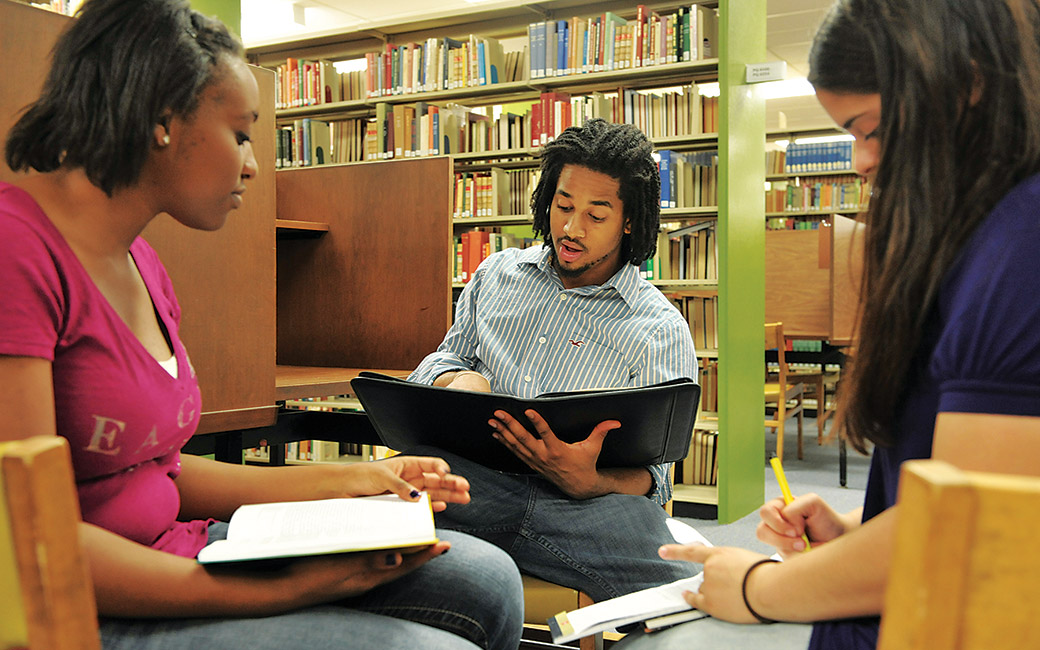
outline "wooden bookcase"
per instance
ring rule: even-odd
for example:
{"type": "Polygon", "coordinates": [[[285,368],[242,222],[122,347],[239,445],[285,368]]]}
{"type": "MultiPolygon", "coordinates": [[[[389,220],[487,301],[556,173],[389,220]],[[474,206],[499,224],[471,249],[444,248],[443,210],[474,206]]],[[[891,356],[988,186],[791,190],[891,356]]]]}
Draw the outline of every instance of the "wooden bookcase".
{"type": "MultiPolygon", "coordinates": [[[[278,111],[278,119],[369,114],[378,102],[452,101],[484,105],[532,99],[548,88],[578,93],[628,86],[659,87],[717,78],[721,86],[718,139],[698,136],[687,141],[654,143],[672,149],[718,148],[720,158],[719,209],[699,213],[665,212],[665,219],[718,218],[720,318],[719,421],[719,484],[717,489],[677,490],[677,499],[717,505],[719,521],[732,521],[760,506],[764,495],[762,455],[764,437],[759,396],[762,382],[761,326],[764,321],[764,211],[761,199],[765,134],[764,100],[744,80],[745,64],[764,61],[766,0],[720,0],[720,48],[718,60],[561,77],[483,87],[396,96],[278,111]]],[[[248,55],[259,65],[278,65],[288,57],[342,59],[381,49],[383,37],[393,42],[421,41],[429,36],[461,37],[471,33],[499,37],[521,35],[529,21],[595,15],[607,10],[629,15],[636,7],[632,2],[575,2],[563,0],[532,7],[498,7],[432,14],[428,20],[378,25],[379,38],[369,29],[253,48],[248,55]]],[[[335,359],[357,358],[345,347],[336,350],[334,340],[308,348],[309,341],[286,342],[288,321],[282,314],[304,311],[286,308],[286,301],[308,301],[307,293],[321,293],[329,283],[307,288],[289,276],[297,264],[291,248],[279,241],[279,357],[305,364],[327,352],[335,359]]],[[[447,265],[452,228],[450,200],[452,162],[434,174],[444,180],[443,229],[421,243],[431,251],[428,270],[413,273],[402,254],[399,265],[390,265],[379,271],[388,282],[396,275],[419,283],[433,277],[443,285],[429,289],[437,301],[450,302],[447,265]]],[[[370,220],[401,216],[379,209],[379,201],[365,196],[380,184],[395,183],[394,176],[406,176],[420,159],[400,162],[374,162],[340,166],[380,178],[379,182],[324,191],[336,195],[336,208],[355,201],[370,220]]],[[[324,221],[306,214],[332,213],[328,203],[313,211],[306,201],[295,200],[305,192],[295,179],[346,173],[320,167],[278,172],[279,218],[324,221]]],[[[403,317],[389,305],[389,291],[358,289],[357,310],[373,310],[386,315],[386,323],[403,317]]],[[[327,265],[343,258],[330,243],[329,251],[316,253],[311,262],[327,265]]],[[[366,342],[359,335],[354,343],[340,343],[390,351],[377,340],[366,342]]],[[[454,164],[480,164],[478,154],[458,155],[454,164]]],[[[433,350],[440,339],[430,324],[425,352],[433,350]]],[[[467,218],[458,228],[496,224],[467,218]]],[[[675,10],[677,3],[655,3],[648,10],[675,10]]],[[[385,356],[376,353],[371,362],[386,367],[385,356]]],[[[338,228],[330,222],[328,238],[335,237],[338,228]]],[[[326,336],[336,338],[335,322],[326,336]]],[[[338,337],[351,338],[344,329],[338,337]]]]}

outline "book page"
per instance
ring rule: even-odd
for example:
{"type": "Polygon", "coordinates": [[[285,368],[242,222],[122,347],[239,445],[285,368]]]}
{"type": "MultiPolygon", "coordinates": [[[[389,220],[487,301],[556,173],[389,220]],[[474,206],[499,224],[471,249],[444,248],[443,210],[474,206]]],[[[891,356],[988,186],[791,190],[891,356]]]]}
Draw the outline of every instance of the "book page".
{"type": "Polygon", "coordinates": [[[558,624],[561,634],[557,635],[553,628],[553,642],[562,643],[601,631],[663,615],[685,610],[692,609],[682,596],[684,591],[697,591],[703,580],[703,573],[695,576],[612,599],[604,601],[559,615],[549,621],[552,629],[552,621],[558,624]]]}
{"type": "Polygon", "coordinates": [[[229,561],[408,546],[435,543],[436,537],[428,494],[424,494],[418,502],[405,501],[394,495],[246,505],[239,508],[230,520],[227,539],[208,545],[199,555],[199,562],[229,561]]]}

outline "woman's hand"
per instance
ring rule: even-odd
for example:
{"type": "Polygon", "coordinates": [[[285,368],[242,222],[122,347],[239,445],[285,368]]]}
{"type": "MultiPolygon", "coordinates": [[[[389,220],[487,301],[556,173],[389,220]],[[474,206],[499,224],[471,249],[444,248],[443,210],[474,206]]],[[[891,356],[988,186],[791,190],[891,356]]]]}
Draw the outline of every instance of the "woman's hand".
{"type": "Polygon", "coordinates": [[[756,531],[757,538],[767,544],[776,547],[781,556],[785,558],[805,550],[805,543],[802,539],[803,533],[807,535],[812,545],[826,543],[844,534],[855,525],[853,512],[848,515],[841,515],[835,511],[818,495],[809,493],[798,497],[787,506],[781,498],[772,499],[762,506],[759,512],[761,519],[756,531]]]}
{"type": "Polygon", "coordinates": [[[379,586],[400,578],[450,549],[450,542],[442,541],[416,551],[382,551],[366,553],[339,554],[297,559],[288,566],[282,576],[285,587],[297,595],[293,602],[300,605],[315,604],[359,596],[379,586]]]}
{"type": "Polygon", "coordinates": [[[365,496],[392,493],[411,501],[416,500],[422,490],[429,493],[434,511],[439,512],[445,509],[448,503],[469,503],[469,482],[465,478],[448,473],[450,468],[447,462],[440,458],[411,456],[395,456],[383,460],[354,464],[344,467],[348,475],[344,496],[365,496]]]}
{"type": "MultiPolygon", "coordinates": [[[[660,547],[659,554],[663,559],[680,560],[703,564],[704,580],[697,592],[684,592],[684,599],[692,606],[716,618],[736,623],[754,623],[759,622],[745,604],[742,592],[743,580],[749,568],[756,562],[766,558],[760,554],[744,549],[729,547],[712,547],[694,543],[685,545],[671,544],[660,547]]],[[[755,569],[750,578],[752,582],[759,574],[773,568],[767,564],[755,569]]]]}

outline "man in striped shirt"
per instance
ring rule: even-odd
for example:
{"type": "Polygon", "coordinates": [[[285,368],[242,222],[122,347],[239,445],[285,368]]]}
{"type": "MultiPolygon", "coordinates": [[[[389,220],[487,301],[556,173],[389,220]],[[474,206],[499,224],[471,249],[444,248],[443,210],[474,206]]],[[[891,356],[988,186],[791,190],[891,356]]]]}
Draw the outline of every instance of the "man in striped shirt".
{"type": "MultiPolygon", "coordinates": [[[[409,380],[441,386],[533,397],[547,392],[646,386],[682,377],[696,379],[696,356],[687,321],[654,286],[639,276],[638,265],[654,254],[658,234],[660,179],[650,143],[637,128],[594,120],[568,129],[543,149],[540,180],[531,200],[535,231],[545,238],[545,246],[497,252],[482,263],[460,295],[454,324],[439,347],[422,361],[409,380]]],[[[472,502],[453,506],[437,516],[438,525],[479,536],[508,550],[523,572],[581,590],[598,601],[692,575],[699,567],[659,559],[656,548],[672,541],[661,505],[672,498],[668,464],[633,468],[597,468],[596,463],[604,437],[619,424],[615,421],[598,424],[585,441],[570,444],[559,441],[538,414],[528,415],[537,437],[505,412],[497,412],[491,422],[495,436],[534,471],[530,474],[502,473],[430,446],[407,451],[441,456],[470,481],[472,502]]]]}

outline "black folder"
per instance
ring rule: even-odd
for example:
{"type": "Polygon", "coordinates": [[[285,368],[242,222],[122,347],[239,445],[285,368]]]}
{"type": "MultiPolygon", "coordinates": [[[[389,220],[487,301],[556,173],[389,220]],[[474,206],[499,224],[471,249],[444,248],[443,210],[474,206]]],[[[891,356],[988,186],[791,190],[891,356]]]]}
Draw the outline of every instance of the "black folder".
{"type": "Polygon", "coordinates": [[[646,387],[554,393],[526,399],[508,395],[476,392],[431,386],[364,371],[351,382],[352,389],[368,415],[377,434],[386,446],[402,452],[418,445],[431,445],[501,471],[529,474],[533,471],[501,443],[492,437],[493,430],[488,423],[496,410],[506,411],[537,435],[524,413],[528,408],[538,411],[558,438],[569,443],[584,440],[599,422],[618,419],[622,426],[607,433],[598,462],[600,468],[635,467],[681,460],[688,452],[700,397],[700,386],[686,377],[646,387]]]}

